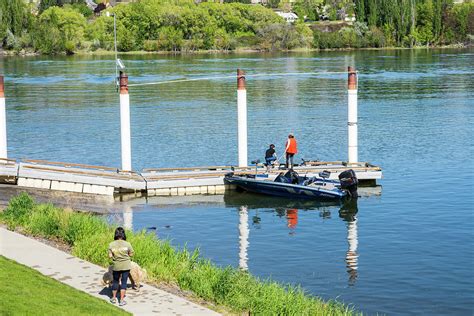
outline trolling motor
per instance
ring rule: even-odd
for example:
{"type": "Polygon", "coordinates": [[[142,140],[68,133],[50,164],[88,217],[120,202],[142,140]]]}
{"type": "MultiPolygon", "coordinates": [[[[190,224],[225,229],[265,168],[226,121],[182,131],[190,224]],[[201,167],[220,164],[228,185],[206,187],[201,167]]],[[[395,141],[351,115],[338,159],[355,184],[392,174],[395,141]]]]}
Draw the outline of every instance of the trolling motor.
{"type": "Polygon", "coordinates": [[[340,183],[341,185],[341,189],[346,190],[352,198],[358,198],[358,194],[357,190],[358,186],[358,180],[355,173],[352,169],[350,169],[340,173],[338,177],[339,177],[340,183]]]}

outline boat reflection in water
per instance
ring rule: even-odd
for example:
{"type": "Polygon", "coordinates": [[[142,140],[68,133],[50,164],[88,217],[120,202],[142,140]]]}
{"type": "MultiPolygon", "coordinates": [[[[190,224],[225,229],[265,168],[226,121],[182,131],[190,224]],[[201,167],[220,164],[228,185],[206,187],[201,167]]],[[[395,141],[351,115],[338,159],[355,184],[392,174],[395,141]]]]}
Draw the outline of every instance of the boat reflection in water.
{"type": "Polygon", "coordinates": [[[344,202],[336,201],[328,201],[322,202],[318,201],[292,200],[282,198],[270,197],[249,193],[241,194],[243,193],[236,194],[230,193],[224,194],[224,200],[227,207],[234,207],[238,210],[239,216],[239,268],[244,271],[248,271],[248,253],[250,229],[249,226],[249,210],[254,209],[256,213],[252,218],[252,225],[258,230],[261,226],[261,219],[258,215],[258,209],[274,209],[278,216],[286,219],[287,226],[290,231],[289,234],[294,236],[298,223],[298,210],[310,210],[319,211],[319,216],[325,219],[331,219],[331,209],[339,206],[339,217],[347,223],[347,236],[348,248],[345,258],[347,270],[349,277],[349,285],[354,285],[358,276],[358,254],[357,250],[358,246],[357,217],[358,208],[356,199],[344,202]]]}

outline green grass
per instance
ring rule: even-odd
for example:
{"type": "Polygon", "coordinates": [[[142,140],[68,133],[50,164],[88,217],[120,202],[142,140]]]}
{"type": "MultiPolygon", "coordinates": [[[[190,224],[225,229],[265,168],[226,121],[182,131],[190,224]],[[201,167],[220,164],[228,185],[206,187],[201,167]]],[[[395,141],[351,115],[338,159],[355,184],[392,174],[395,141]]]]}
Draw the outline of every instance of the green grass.
{"type": "Polygon", "coordinates": [[[2,288],[0,292],[0,315],[131,315],[105,301],[91,296],[43,275],[35,270],[0,256],[0,278],[2,281],[2,288]]]}
{"type": "MultiPolygon", "coordinates": [[[[127,240],[133,245],[135,252],[134,260],[147,270],[150,281],[174,284],[185,290],[190,290],[198,297],[225,307],[235,313],[247,313],[265,315],[351,315],[356,314],[352,309],[335,301],[326,301],[308,294],[300,287],[278,283],[271,280],[262,280],[232,267],[221,268],[200,257],[198,251],[190,252],[186,249],[178,251],[171,246],[169,242],[158,239],[155,235],[144,231],[138,232],[127,231],[127,240]]],[[[0,216],[0,220],[7,224],[10,229],[20,226],[27,232],[34,235],[62,240],[72,246],[73,255],[105,267],[110,263],[107,254],[108,243],[113,239],[114,228],[101,219],[92,215],[83,213],[67,212],[50,204],[38,204],[24,192],[10,201],[8,206],[0,216]]]]}

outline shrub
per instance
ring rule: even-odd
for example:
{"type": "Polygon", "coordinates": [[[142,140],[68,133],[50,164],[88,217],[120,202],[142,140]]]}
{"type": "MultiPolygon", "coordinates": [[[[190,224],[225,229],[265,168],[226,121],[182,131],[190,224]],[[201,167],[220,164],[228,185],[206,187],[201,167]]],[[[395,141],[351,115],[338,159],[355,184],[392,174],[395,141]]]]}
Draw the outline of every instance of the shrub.
{"type": "Polygon", "coordinates": [[[59,229],[60,215],[59,210],[55,209],[53,205],[49,204],[42,205],[36,205],[33,212],[31,213],[29,221],[25,225],[26,229],[32,234],[49,238],[55,237],[56,238],[60,237],[59,229]]]}
{"type": "Polygon", "coordinates": [[[35,204],[34,200],[26,193],[23,192],[19,195],[11,199],[6,209],[2,213],[1,217],[7,224],[10,229],[14,229],[18,226],[24,226],[29,219],[29,216],[32,212],[35,204]]]}

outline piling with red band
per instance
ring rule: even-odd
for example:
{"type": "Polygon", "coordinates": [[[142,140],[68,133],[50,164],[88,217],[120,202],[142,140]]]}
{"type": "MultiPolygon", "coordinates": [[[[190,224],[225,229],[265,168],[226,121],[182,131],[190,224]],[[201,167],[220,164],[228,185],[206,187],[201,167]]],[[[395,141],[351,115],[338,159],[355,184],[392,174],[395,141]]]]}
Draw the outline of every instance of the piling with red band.
{"type": "Polygon", "coordinates": [[[128,76],[124,73],[121,70],[119,80],[120,91],[120,94],[128,94],[128,76]]]}
{"type": "Polygon", "coordinates": [[[7,155],[7,138],[6,117],[6,106],[4,90],[4,76],[0,74],[0,158],[8,158],[7,155]]]}
{"type": "Polygon", "coordinates": [[[130,105],[128,89],[128,76],[124,72],[120,71],[119,81],[120,87],[120,109],[121,131],[121,148],[122,170],[128,171],[132,171],[131,162],[131,140],[130,117],[130,105]]]}
{"type": "Polygon", "coordinates": [[[237,92],[238,132],[238,161],[239,167],[247,167],[248,163],[247,144],[247,98],[245,84],[245,73],[241,69],[237,69],[237,92]]]}
{"type": "Polygon", "coordinates": [[[348,163],[358,163],[358,116],[357,83],[357,73],[353,67],[348,67],[348,163]]]}
{"type": "Polygon", "coordinates": [[[0,98],[4,98],[4,76],[0,75],[0,98]]]}

